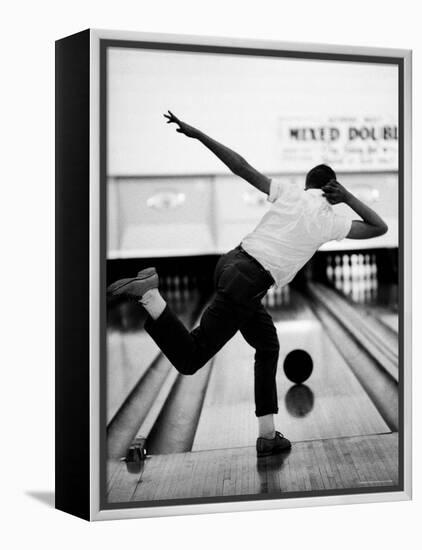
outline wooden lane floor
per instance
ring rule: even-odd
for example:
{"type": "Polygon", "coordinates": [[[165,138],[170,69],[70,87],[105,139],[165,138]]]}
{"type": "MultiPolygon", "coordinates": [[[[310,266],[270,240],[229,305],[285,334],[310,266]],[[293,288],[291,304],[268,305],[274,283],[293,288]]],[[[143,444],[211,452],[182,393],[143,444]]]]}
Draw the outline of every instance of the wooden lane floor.
{"type": "Polygon", "coordinates": [[[118,331],[110,331],[107,340],[107,351],[108,355],[107,368],[107,422],[110,421],[126,398],[139,379],[146,371],[155,358],[159,355],[160,351],[158,347],[144,331],[125,333],[118,331]]]}
{"type": "MultiPolygon", "coordinates": [[[[313,440],[337,437],[366,435],[390,432],[389,428],[353,373],[301,295],[292,290],[290,306],[284,306],[278,310],[270,310],[277,328],[281,349],[277,377],[279,405],[279,413],[276,418],[277,428],[293,441],[313,440]],[[297,386],[287,379],[283,370],[283,361],[288,352],[298,347],[311,353],[314,363],[314,371],[305,384],[297,386]]],[[[250,446],[255,444],[257,428],[253,397],[253,351],[238,333],[216,357],[192,448],[193,451],[250,446]]]]}
{"type": "MultiPolygon", "coordinates": [[[[124,301],[111,306],[108,312],[107,341],[107,367],[106,371],[107,387],[107,424],[111,421],[140,378],[144,375],[154,361],[161,353],[158,347],[150,337],[143,329],[146,313],[140,305],[132,302],[124,301]]],[[[199,301],[199,292],[195,289],[191,289],[188,295],[182,300],[163,292],[164,297],[183,322],[189,325],[192,320],[192,315],[199,301]]]]}
{"type": "MultiPolygon", "coordinates": [[[[387,327],[397,338],[399,329],[398,300],[398,285],[394,283],[380,283],[373,291],[371,299],[367,302],[361,303],[355,302],[355,308],[359,311],[378,320],[387,327]]],[[[346,296],[353,302],[353,296],[350,293],[346,296]]]]}
{"type": "Polygon", "coordinates": [[[291,452],[257,459],[254,446],[151,456],[144,460],[140,473],[129,473],[123,462],[118,465],[108,485],[107,502],[134,502],[197,498],[257,495],[276,498],[292,495],[298,492],[340,490],[351,489],[363,491],[371,487],[392,488],[398,485],[398,442],[397,433],[383,434],[306,441],[294,443],[291,452]]]}

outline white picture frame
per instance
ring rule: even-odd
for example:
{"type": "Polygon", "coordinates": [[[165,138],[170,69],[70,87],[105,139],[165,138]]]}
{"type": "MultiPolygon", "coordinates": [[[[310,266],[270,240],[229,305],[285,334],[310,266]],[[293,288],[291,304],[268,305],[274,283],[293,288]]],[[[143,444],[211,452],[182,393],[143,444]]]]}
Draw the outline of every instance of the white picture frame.
{"type": "Polygon", "coordinates": [[[57,436],[56,507],[89,520],[102,520],[330,505],[407,500],[411,498],[411,447],[411,322],[412,308],[411,285],[411,114],[411,50],[270,41],[90,29],[57,42],[57,102],[56,106],[57,128],[56,142],[57,174],[57,303],[56,424],[57,436]],[[397,65],[399,94],[398,152],[399,160],[399,307],[400,311],[399,334],[400,377],[398,386],[399,398],[399,484],[392,490],[330,491],[268,498],[244,495],[242,499],[218,498],[177,499],[173,502],[107,504],[104,498],[105,468],[105,415],[104,402],[105,382],[101,367],[105,360],[105,304],[106,208],[104,187],[106,179],[107,131],[105,109],[107,49],[113,47],[159,49],[165,51],[213,52],[223,56],[227,53],[255,57],[273,56],[319,60],[339,60],[352,63],[387,63],[397,65]],[[70,296],[64,290],[76,281],[79,294],[70,296]],[[79,397],[76,404],[73,397],[77,388],[79,397]],[[75,230],[74,219],[79,220],[75,230]]]}

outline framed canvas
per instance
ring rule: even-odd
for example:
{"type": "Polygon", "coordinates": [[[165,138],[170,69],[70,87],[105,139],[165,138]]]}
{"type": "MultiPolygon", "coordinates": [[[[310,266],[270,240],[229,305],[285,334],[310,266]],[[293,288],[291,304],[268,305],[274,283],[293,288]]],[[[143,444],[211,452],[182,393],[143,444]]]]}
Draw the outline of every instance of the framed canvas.
{"type": "Polygon", "coordinates": [[[56,42],[56,507],[85,519],[94,520],[400,500],[411,499],[411,51],[404,50],[139,33],[89,29],[56,42]]]}

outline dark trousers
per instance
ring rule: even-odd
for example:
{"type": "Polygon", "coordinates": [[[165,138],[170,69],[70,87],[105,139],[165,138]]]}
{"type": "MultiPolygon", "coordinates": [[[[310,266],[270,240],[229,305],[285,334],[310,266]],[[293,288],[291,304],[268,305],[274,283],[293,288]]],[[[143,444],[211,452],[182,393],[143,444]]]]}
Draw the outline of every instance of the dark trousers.
{"type": "Polygon", "coordinates": [[[178,371],[185,375],[193,374],[210,360],[235,334],[239,330],[244,338],[255,350],[254,380],[255,414],[259,416],[278,412],[278,403],[276,385],[276,374],[279,352],[279,345],[277,333],[271,317],[260,301],[274,281],[268,272],[239,246],[221,257],[217,264],[214,275],[216,292],[212,301],[203,314],[198,327],[189,332],[167,305],[157,321],[148,316],[145,326],[146,330],[178,371]]]}

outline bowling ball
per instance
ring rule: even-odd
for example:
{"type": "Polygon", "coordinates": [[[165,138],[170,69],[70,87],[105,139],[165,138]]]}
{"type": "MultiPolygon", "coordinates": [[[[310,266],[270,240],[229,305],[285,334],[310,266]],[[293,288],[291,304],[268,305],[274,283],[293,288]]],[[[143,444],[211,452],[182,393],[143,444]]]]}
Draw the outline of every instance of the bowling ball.
{"type": "Polygon", "coordinates": [[[301,384],[309,378],[313,369],[313,362],[311,357],[305,350],[297,349],[288,353],[284,361],[283,367],[286,375],[289,380],[297,384],[301,384]]]}

